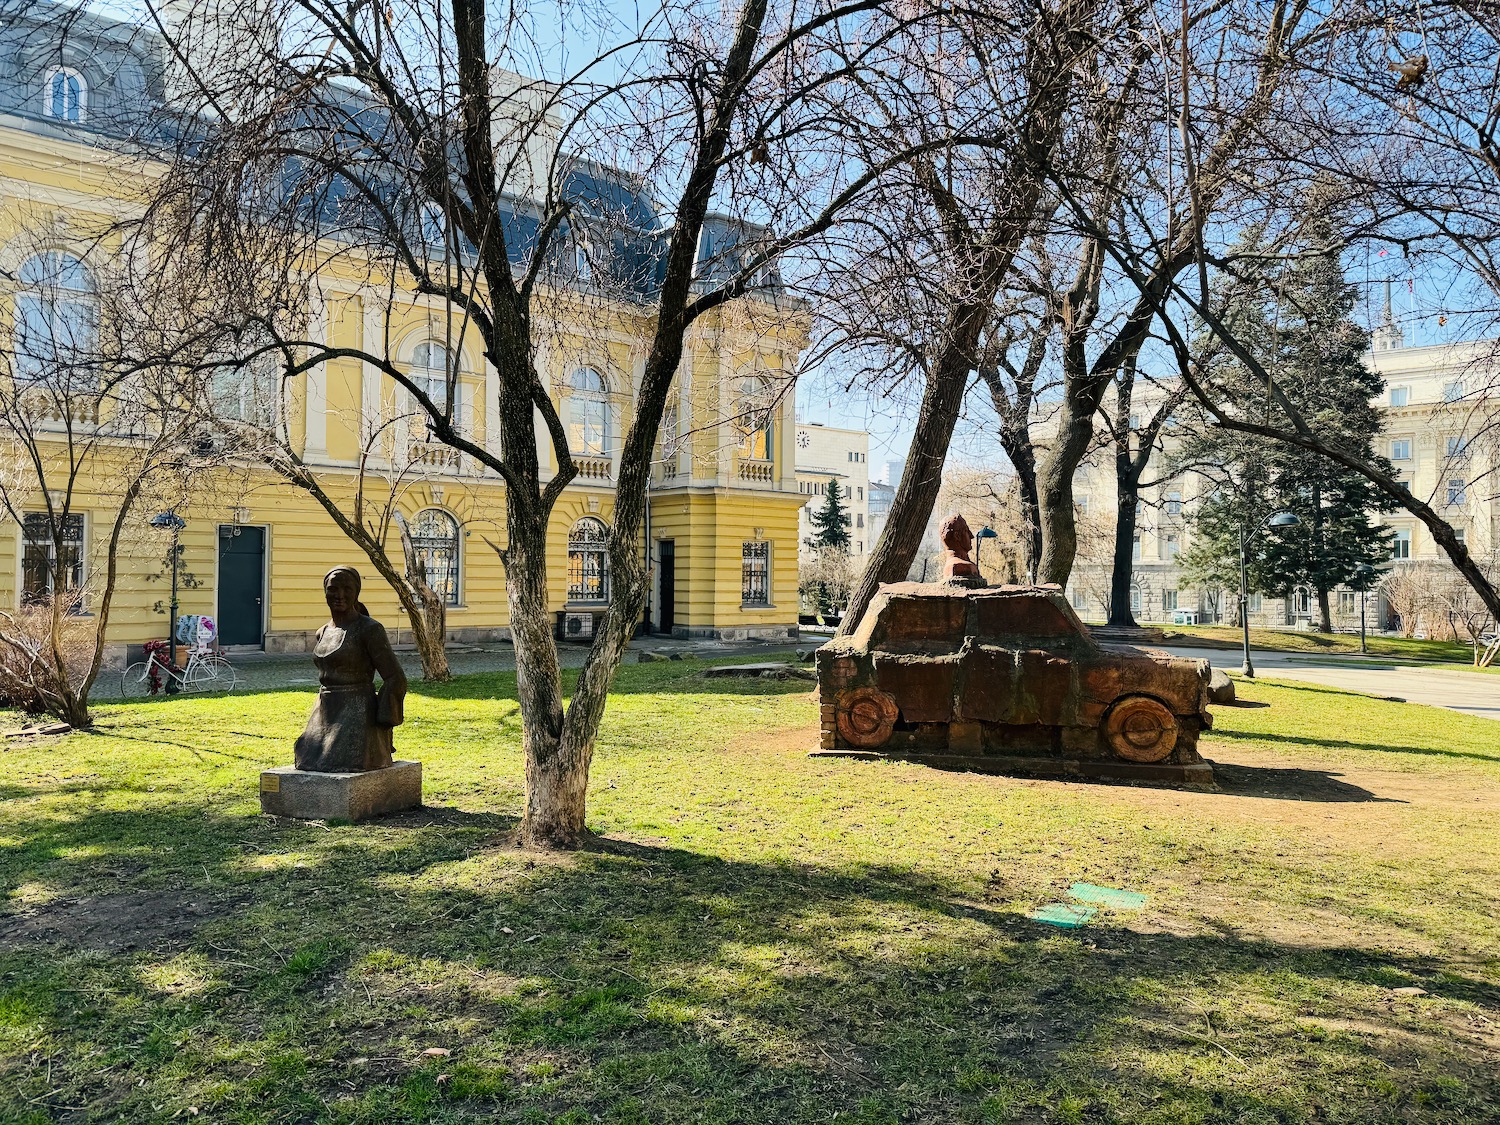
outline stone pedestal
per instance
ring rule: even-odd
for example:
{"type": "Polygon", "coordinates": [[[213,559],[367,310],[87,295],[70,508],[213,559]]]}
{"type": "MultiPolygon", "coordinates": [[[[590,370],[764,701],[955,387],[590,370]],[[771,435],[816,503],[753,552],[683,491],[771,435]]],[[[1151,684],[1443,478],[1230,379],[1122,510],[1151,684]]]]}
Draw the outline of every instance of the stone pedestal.
{"type": "Polygon", "coordinates": [[[422,768],[420,762],[396,760],[390,767],[377,770],[343,773],[310,772],[287,766],[264,770],[259,777],[262,813],[300,819],[337,819],[361,821],[421,806],[421,786],[422,768]]]}

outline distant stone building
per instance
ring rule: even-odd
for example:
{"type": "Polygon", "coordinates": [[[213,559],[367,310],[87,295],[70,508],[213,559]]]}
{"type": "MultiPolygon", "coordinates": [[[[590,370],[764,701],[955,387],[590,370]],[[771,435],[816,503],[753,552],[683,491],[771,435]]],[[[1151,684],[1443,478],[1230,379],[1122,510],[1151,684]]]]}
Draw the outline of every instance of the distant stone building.
{"type": "Polygon", "coordinates": [[[870,527],[870,484],[868,466],[869,435],[866,431],[833,427],[815,423],[799,423],[796,428],[795,447],[795,470],[798,487],[806,499],[799,516],[799,541],[801,554],[807,553],[806,541],[813,535],[812,515],[824,502],[830,480],[836,480],[844,499],[850,538],[849,554],[856,568],[861,568],[873,545],[875,536],[870,527]]]}
{"type": "MultiPolygon", "coordinates": [[[[1390,459],[1410,489],[1452,523],[1472,553],[1483,561],[1500,561],[1500,488],[1493,483],[1500,474],[1500,448],[1485,423],[1495,403],[1500,341],[1405,347],[1401,328],[1389,317],[1374,334],[1368,362],[1386,378],[1386,425],[1376,448],[1390,459]]],[[[1143,490],[1134,547],[1133,613],[1139,621],[1166,622],[1194,613],[1203,621],[1237,619],[1237,590],[1203,589],[1186,579],[1177,558],[1190,546],[1192,510],[1204,483],[1200,476],[1188,474],[1143,490]]],[[[1076,610],[1088,620],[1105,618],[1117,493],[1111,456],[1103,450],[1080,468],[1075,483],[1080,519],[1094,528],[1098,545],[1090,558],[1080,558],[1067,592],[1076,610]]],[[[1422,523],[1402,509],[1382,517],[1393,533],[1391,566],[1445,560],[1422,523]]],[[[1251,623],[1308,628],[1318,612],[1314,592],[1304,588],[1283,599],[1250,594],[1248,609],[1251,623]]],[[[1335,592],[1331,606],[1336,629],[1358,629],[1360,621],[1360,594],[1348,589],[1335,592]]],[[[1392,625],[1390,608],[1372,594],[1367,609],[1370,628],[1392,625]]],[[[1174,441],[1169,428],[1164,439],[1169,451],[1174,441]]]]}

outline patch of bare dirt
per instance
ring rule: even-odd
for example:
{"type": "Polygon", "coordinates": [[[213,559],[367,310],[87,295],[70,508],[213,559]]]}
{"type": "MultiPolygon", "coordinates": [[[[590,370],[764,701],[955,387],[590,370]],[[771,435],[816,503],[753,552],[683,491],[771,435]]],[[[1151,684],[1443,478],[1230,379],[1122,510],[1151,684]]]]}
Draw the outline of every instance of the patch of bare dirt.
{"type": "Polygon", "coordinates": [[[87,897],[57,899],[26,913],[0,915],[0,948],[37,944],[57,944],[74,948],[121,952],[139,949],[170,950],[186,948],[203,925],[218,918],[234,905],[232,900],[203,895],[188,900],[175,891],[139,891],[87,897]]]}

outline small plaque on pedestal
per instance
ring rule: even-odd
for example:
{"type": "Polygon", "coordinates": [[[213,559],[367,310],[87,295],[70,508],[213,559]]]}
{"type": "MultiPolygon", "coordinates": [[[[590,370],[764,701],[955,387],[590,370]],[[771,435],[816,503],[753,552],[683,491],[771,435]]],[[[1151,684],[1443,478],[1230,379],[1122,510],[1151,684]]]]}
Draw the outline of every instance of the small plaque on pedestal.
{"type": "Polygon", "coordinates": [[[264,770],[259,777],[262,813],[300,819],[337,819],[361,821],[421,806],[422,768],[420,762],[397,760],[388,767],[368,771],[337,773],[305,771],[288,766],[264,770]]]}

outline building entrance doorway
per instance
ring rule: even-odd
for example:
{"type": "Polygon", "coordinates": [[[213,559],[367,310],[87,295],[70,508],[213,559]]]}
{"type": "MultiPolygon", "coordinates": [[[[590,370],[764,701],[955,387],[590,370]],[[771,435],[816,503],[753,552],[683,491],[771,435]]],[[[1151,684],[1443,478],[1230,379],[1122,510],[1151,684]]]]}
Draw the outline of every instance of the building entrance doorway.
{"type": "Polygon", "coordinates": [[[669,635],[673,632],[675,621],[675,540],[660,540],[658,546],[658,574],[659,588],[658,611],[658,632],[669,635]]]}
{"type": "Polygon", "coordinates": [[[265,527],[220,524],[217,610],[220,645],[260,648],[264,643],[265,527]]]}

